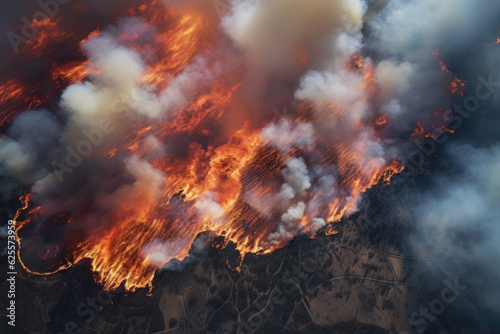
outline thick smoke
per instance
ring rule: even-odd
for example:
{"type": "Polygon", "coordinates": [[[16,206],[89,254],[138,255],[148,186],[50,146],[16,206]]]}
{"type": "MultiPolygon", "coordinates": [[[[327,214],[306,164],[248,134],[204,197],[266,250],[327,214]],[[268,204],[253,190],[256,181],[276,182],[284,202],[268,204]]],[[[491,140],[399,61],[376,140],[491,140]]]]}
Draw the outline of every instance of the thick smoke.
{"type": "MultiPolygon", "coordinates": [[[[399,129],[406,129],[414,119],[428,119],[430,106],[444,103],[446,109],[456,102],[453,109],[459,117],[458,133],[444,144],[445,157],[449,167],[441,175],[423,179],[431,184],[430,189],[413,195],[418,204],[414,211],[415,222],[408,243],[414,242],[415,237],[425,249],[427,255],[436,257],[454,255],[441,262],[446,271],[453,272],[474,291],[474,296],[486,303],[479,303],[480,320],[498,324],[499,277],[498,265],[500,251],[498,241],[500,170],[498,90],[500,74],[498,70],[498,47],[485,45],[498,38],[498,21],[500,10],[500,3],[492,1],[441,1],[426,0],[422,1],[389,1],[372,13],[367,26],[367,49],[386,59],[377,64],[377,78],[386,85],[391,97],[383,101],[392,123],[399,129]],[[442,79],[435,70],[435,61],[427,51],[437,49],[442,58],[450,59],[450,70],[467,82],[464,98],[453,101],[442,91],[442,79]],[[485,91],[489,93],[487,99],[482,99],[476,111],[463,113],[465,103],[485,91]]],[[[430,160],[442,158],[431,156],[430,160]]]]}
{"type": "MultiPolygon", "coordinates": [[[[35,197],[42,199],[50,198],[55,195],[54,190],[61,194],[60,188],[68,185],[74,186],[73,180],[83,171],[79,166],[81,160],[91,154],[101,155],[115,145],[121,136],[119,129],[130,121],[130,115],[145,119],[158,118],[163,109],[159,100],[147,88],[139,85],[139,81],[144,74],[145,66],[139,56],[134,52],[124,47],[118,45],[112,34],[105,34],[91,38],[82,46],[89,55],[90,65],[95,71],[88,81],[71,85],[62,93],[60,105],[65,114],[66,123],[60,139],[59,159],[52,162],[53,172],[36,182],[33,187],[35,197]]],[[[115,166],[134,178],[138,177],[136,184],[148,183],[146,173],[150,173],[152,179],[162,172],[156,170],[145,161],[140,162],[137,156],[123,157],[123,167],[115,166]],[[137,174],[142,169],[136,167],[144,163],[143,173],[137,174]]],[[[96,163],[96,168],[83,172],[90,177],[95,174],[99,174],[98,170],[105,161],[89,158],[96,163]]],[[[129,24],[124,20],[121,29],[129,29],[138,26],[129,24]]],[[[124,201],[124,189],[114,192],[120,199],[124,201]]],[[[101,189],[103,193],[109,192],[111,189],[101,189]]],[[[110,173],[116,173],[117,169],[111,169],[110,173]]],[[[162,150],[157,144],[155,151],[162,150]]],[[[151,138],[145,143],[151,145],[151,138]]]]}
{"type": "Polygon", "coordinates": [[[277,148],[284,152],[288,152],[294,147],[305,149],[311,148],[314,142],[314,130],[310,123],[293,123],[289,120],[283,117],[279,123],[271,123],[262,130],[261,137],[267,144],[277,148]]]}
{"type": "Polygon", "coordinates": [[[454,251],[456,257],[460,259],[461,265],[474,270],[475,275],[462,277],[470,286],[482,288],[486,304],[482,307],[493,310],[498,315],[498,302],[500,295],[498,284],[500,273],[498,266],[500,259],[500,247],[498,241],[500,237],[499,220],[500,212],[500,149],[498,144],[490,148],[474,148],[467,145],[451,146],[449,150],[452,160],[463,172],[453,177],[438,177],[434,179],[434,187],[431,194],[424,194],[418,195],[421,203],[415,210],[416,221],[415,230],[417,237],[430,253],[437,257],[454,251]]]}
{"type": "Polygon", "coordinates": [[[274,244],[284,240],[291,240],[301,228],[299,223],[304,216],[306,204],[302,201],[305,193],[311,186],[311,182],[307,166],[302,158],[291,158],[285,164],[286,168],[282,172],[285,181],[278,195],[279,201],[279,206],[285,212],[281,215],[281,219],[276,231],[269,236],[269,241],[274,244]]]}
{"type": "Polygon", "coordinates": [[[246,50],[250,60],[256,68],[276,74],[292,70],[295,65],[289,48],[296,43],[303,41],[308,52],[313,57],[313,62],[324,62],[332,53],[336,53],[335,43],[342,31],[359,32],[361,28],[364,8],[364,3],[358,0],[352,1],[343,0],[335,1],[314,0],[310,1],[305,0],[295,1],[292,7],[287,0],[279,0],[275,1],[234,1],[231,11],[222,21],[222,25],[228,34],[237,45],[246,50]]]}
{"type": "Polygon", "coordinates": [[[271,244],[276,244],[283,240],[289,240],[293,238],[297,232],[299,224],[304,215],[305,207],[305,202],[300,202],[298,203],[288,208],[288,209],[281,217],[281,221],[277,228],[277,230],[270,235],[269,238],[271,244]]]}
{"type": "MultiPolygon", "coordinates": [[[[378,58],[384,59],[377,66],[377,72],[380,83],[385,86],[390,94],[386,94],[384,110],[388,113],[393,124],[399,130],[409,129],[416,120],[428,121],[432,114],[432,110],[437,106],[449,109],[450,101],[442,81],[447,79],[438,71],[435,58],[430,51],[439,50],[440,55],[455,62],[459,77],[467,73],[470,59],[465,59],[469,46],[480,47],[482,41],[495,40],[498,29],[497,25],[500,6],[498,2],[460,0],[456,1],[449,0],[441,1],[430,0],[418,1],[400,1],[392,0],[377,11],[367,23],[367,39],[366,48],[378,58]]],[[[472,57],[477,57],[484,49],[476,49],[472,57]]]]}
{"type": "Polygon", "coordinates": [[[9,196],[12,191],[21,185],[29,187],[39,180],[46,176],[49,172],[48,166],[51,158],[55,153],[61,133],[61,127],[57,118],[50,113],[42,110],[43,111],[28,111],[18,116],[13,122],[9,131],[9,137],[0,141],[0,174],[6,179],[2,184],[3,189],[2,196],[9,196]]]}

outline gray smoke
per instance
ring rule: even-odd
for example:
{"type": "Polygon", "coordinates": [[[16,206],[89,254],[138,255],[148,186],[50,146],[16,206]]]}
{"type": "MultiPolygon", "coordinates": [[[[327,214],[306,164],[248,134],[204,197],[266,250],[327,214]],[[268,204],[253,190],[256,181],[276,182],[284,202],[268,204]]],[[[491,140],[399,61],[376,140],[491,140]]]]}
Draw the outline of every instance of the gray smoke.
{"type": "Polygon", "coordinates": [[[19,115],[13,122],[9,131],[9,137],[0,138],[0,176],[3,180],[2,185],[2,196],[4,200],[11,196],[12,192],[20,186],[31,186],[38,180],[46,176],[50,171],[48,168],[51,157],[55,156],[56,151],[61,134],[61,125],[55,116],[47,111],[41,110],[39,111],[27,111],[19,115]]]}
{"type": "Polygon", "coordinates": [[[500,237],[500,146],[496,145],[490,148],[475,148],[468,145],[454,145],[449,148],[449,152],[452,156],[452,160],[463,172],[453,177],[443,176],[434,178],[432,193],[418,195],[421,203],[415,210],[416,220],[415,233],[418,239],[430,253],[437,257],[454,252],[454,257],[459,258],[461,266],[472,269],[476,275],[466,275],[467,283],[481,290],[487,304],[482,306],[498,312],[500,292],[498,285],[500,274],[498,267],[500,259],[500,245],[498,241],[500,237]]]}
{"type": "MultiPolygon", "coordinates": [[[[500,123],[499,99],[500,75],[498,60],[499,54],[497,46],[484,45],[494,42],[499,35],[498,24],[500,13],[500,3],[496,1],[452,1],[446,0],[400,1],[392,0],[386,2],[370,13],[371,19],[367,26],[367,48],[383,60],[377,64],[377,78],[386,85],[391,97],[382,101],[391,121],[398,129],[403,130],[415,119],[428,119],[431,105],[442,105],[448,108],[454,103],[464,110],[465,101],[475,98],[480,93],[490,93],[473,112],[460,113],[457,133],[443,144],[444,157],[449,167],[438,176],[419,178],[422,182],[431,184],[429,190],[413,194],[412,198],[419,203],[414,210],[415,223],[412,227],[412,237],[404,242],[412,243],[415,236],[426,250],[426,255],[431,255],[438,258],[453,253],[454,262],[441,260],[446,269],[452,270],[473,289],[475,297],[485,301],[478,306],[481,320],[498,324],[500,288],[498,289],[500,250],[499,246],[500,156],[498,127],[500,123]],[[428,50],[440,50],[440,58],[449,60],[448,67],[455,75],[468,82],[464,97],[451,101],[442,88],[443,79],[436,70],[436,63],[428,50]]],[[[428,160],[443,159],[442,155],[436,154],[428,160]]]]}

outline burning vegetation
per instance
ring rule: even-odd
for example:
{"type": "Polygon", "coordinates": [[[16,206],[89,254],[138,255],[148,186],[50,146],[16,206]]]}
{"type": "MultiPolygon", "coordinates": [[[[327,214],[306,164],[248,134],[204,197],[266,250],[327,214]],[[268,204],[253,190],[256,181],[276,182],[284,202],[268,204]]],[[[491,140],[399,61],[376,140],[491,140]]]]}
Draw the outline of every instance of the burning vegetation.
{"type": "MultiPolygon", "coordinates": [[[[435,128],[447,125],[435,123],[432,116],[402,125],[404,89],[411,90],[410,77],[419,70],[410,64],[384,60],[376,62],[364,52],[362,32],[364,5],[358,1],[299,1],[293,9],[283,0],[253,4],[244,1],[228,9],[220,19],[214,9],[192,1],[182,4],[146,0],[127,11],[127,16],[98,29],[78,43],[82,52],[76,59],[51,63],[49,80],[59,93],[58,112],[30,111],[12,121],[19,110],[44,106],[49,97],[34,98],[31,88],[13,79],[0,86],[2,105],[16,106],[2,113],[2,125],[11,124],[12,134],[2,139],[1,154],[15,149],[23,155],[9,165],[9,172],[30,191],[21,197],[25,205],[16,213],[20,260],[40,253],[41,264],[29,259],[21,262],[27,271],[45,276],[88,258],[98,281],[108,290],[124,284],[127,291],[150,286],[155,272],[173,260],[185,260],[195,239],[207,230],[235,244],[242,258],[248,253],[265,254],[285,245],[299,234],[313,236],[324,226],[328,235],[336,233],[332,224],[357,211],[364,191],[377,184],[390,182],[391,176],[403,170],[401,138],[413,136],[424,138],[435,128]],[[38,142],[37,150],[31,149],[34,135],[50,139],[38,142]],[[276,113],[277,108],[285,108],[286,113],[276,113]]],[[[21,48],[22,57],[33,58],[50,56],[50,46],[75,37],[72,33],[59,28],[57,19],[32,23],[44,28],[21,48]]],[[[453,76],[435,51],[446,87],[438,87],[444,97],[463,93],[464,83],[453,76]]],[[[446,106],[444,98],[436,100],[430,113],[446,106]]]]}

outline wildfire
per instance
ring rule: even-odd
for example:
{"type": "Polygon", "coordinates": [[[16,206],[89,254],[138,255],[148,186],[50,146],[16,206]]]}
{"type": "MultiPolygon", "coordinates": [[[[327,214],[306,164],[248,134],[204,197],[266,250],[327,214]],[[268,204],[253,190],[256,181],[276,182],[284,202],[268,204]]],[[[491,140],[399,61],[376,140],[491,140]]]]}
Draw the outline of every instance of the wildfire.
{"type": "Polygon", "coordinates": [[[326,236],[331,235],[338,234],[338,230],[337,232],[333,227],[334,226],[329,226],[325,231],[325,235],[328,235],[326,236]]]}
{"type": "Polygon", "coordinates": [[[59,66],[55,64],[54,65],[52,73],[52,77],[53,81],[59,84],[69,84],[77,82],[81,82],[89,75],[88,68],[89,65],[87,61],[81,62],[76,61],[60,65],[59,66]]]}
{"type": "Polygon", "coordinates": [[[500,43],[500,37],[497,37],[496,42],[492,43],[483,43],[481,44],[491,46],[494,45],[499,45],[500,43]]]}
{"type": "Polygon", "coordinates": [[[385,116],[383,116],[385,115],[381,116],[376,120],[374,124],[376,125],[374,126],[380,127],[386,125],[388,122],[385,116]]]}
{"type": "Polygon", "coordinates": [[[5,124],[11,122],[15,116],[16,112],[15,108],[9,107],[16,101],[22,98],[25,93],[25,89],[23,85],[16,79],[12,79],[7,82],[0,85],[0,104],[5,108],[1,116],[0,124],[5,124]]]}
{"type": "Polygon", "coordinates": [[[436,50],[432,52],[432,53],[441,66],[442,71],[448,75],[450,79],[450,84],[449,82],[450,88],[450,93],[453,94],[458,94],[462,96],[464,95],[465,83],[464,81],[456,77],[451,73],[447,67],[445,60],[439,58],[439,49],[436,50]]]}
{"type": "Polygon", "coordinates": [[[438,139],[440,133],[454,133],[455,131],[446,127],[444,124],[439,127],[434,126],[436,125],[432,125],[430,131],[425,130],[423,121],[417,121],[417,124],[411,136],[423,139],[427,138],[438,139]],[[435,129],[437,128],[441,129],[436,133],[435,129]]]}
{"type": "Polygon", "coordinates": [[[49,53],[54,45],[61,42],[70,37],[72,33],[65,30],[61,27],[59,20],[48,17],[39,20],[34,20],[28,28],[27,26],[27,30],[33,32],[33,36],[27,40],[22,46],[21,54],[26,58],[30,58],[49,53]]]}
{"type": "MultiPolygon", "coordinates": [[[[53,252],[67,250],[65,263],[54,271],[39,273],[20,262],[28,272],[45,275],[64,269],[84,259],[89,259],[97,279],[107,289],[116,289],[123,283],[128,291],[150,286],[157,269],[174,259],[183,260],[188,256],[191,245],[200,233],[210,231],[234,243],[242,258],[248,253],[266,254],[284,245],[290,240],[271,240],[270,235],[284,226],[287,219],[295,223],[293,233],[314,233],[326,225],[326,236],[337,233],[332,224],[357,211],[362,193],[378,183],[385,184],[404,168],[399,162],[377,153],[383,139],[382,130],[390,126],[388,115],[378,112],[372,117],[360,116],[347,125],[337,124],[339,131],[327,136],[319,136],[302,147],[291,139],[278,138],[285,150],[263,139],[262,132],[273,122],[264,116],[263,105],[247,107],[240,97],[247,60],[238,54],[232,56],[230,74],[220,75],[214,71],[214,75],[190,88],[190,98],[168,111],[168,115],[149,123],[142,119],[124,124],[119,130],[122,136],[114,147],[107,147],[98,153],[108,161],[126,157],[127,173],[136,179],[131,185],[128,177],[119,177],[105,182],[121,184],[121,188],[98,199],[85,197],[81,200],[84,214],[74,214],[62,203],[60,207],[36,205],[30,194],[22,197],[24,205],[16,214],[15,219],[23,218],[16,231],[20,258],[28,245],[23,245],[21,236],[26,228],[42,218],[53,219],[66,226],[70,232],[62,237],[64,246],[44,250],[42,258],[50,260],[53,252]],[[290,194],[291,186],[283,182],[297,183],[298,176],[286,174],[295,167],[299,172],[311,166],[325,173],[320,177],[307,175],[306,185],[290,194]],[[170,154],[165,150],[151,155],[151,146],[178,141],[186,148],[182,153],[170,154]],[[241,121],[240,114],[256,114],[255,119],[241,121]],[[288,196],[282,201],[276,200],[282,192],[288,196]],[[105,206],[114,203],[113,211],[105,206]],[[98,218],[93,212],[102,209],[98,218]],[[122,199],[116,205],[114,197],[122,199]]],[[[220,31],[207,25],[200,13],[176,13],[161,2],[151,1],[128,11],[130,16],[141,16],[147,24],[129,32],[120,32],[115,38],[120,44],[144,56],[146,69],[138,83],[156,97],[170,85],[176,76],[188,70],[198,55],[212,48],[220,31]]],[[[347,79],[352,79],[364,96],[345,105],[330,101],[323,103],[303,102],[294,114],[284,117],[283,127],[288,127],[296,136],[305,138],[313,126],[318,127],[333,120],[349,119],[358,100],[375,110],[374,98],[385,93],[378,83],[374,63],[360,54],[353,54],[342,69],[347,79]],[[315,116],[311,110],[320,110],[315,116]]],[[[91,61],[82,59],[52,66],[51,80],[60,87],[102,75],[101,70],[92,67],[91,61]]],[[[30,49],[39,54],[45,52],[46,45],[72,35],[58,28],[55,20],[34,23],[44,27],[41,34],[30,42],[30,49]]],[[[25,89],[15,80],[2,86],[2,104],[26,95],[25,89]]],[[[312,59],[298,42],[290,51],[301,72],[312,59]]],[[[450,84],[452,93],[463,93],[464,83],[455,77],[450,84]]],[[[81,46],[103,34],[99,29],[82,41],[81,46]]],[[[423,124],[419,122],[413,135],[426,136],[423,124]]],[[[217,60],[209,59],[202,65],[207,68],[220,66],[217,60]]],[[[294,84],[302,73],[295,73],[288,80],[294,84]]],[[[3,123],[12,121],[13,114],[4,115],[3,123]]],[[[439,60],[444,72],[451,76],[443,60],[439,60]]]]}

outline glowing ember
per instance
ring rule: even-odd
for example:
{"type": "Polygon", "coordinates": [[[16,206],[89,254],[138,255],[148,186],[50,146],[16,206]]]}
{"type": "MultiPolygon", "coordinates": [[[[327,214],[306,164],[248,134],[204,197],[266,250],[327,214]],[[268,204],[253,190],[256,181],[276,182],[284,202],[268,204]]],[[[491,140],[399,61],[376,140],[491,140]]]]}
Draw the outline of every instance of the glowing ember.
{"type": "Polygon", "coordinates": [[[439,48],[432,53],[438,61],[441,66],[442,71],[448,75],[450,79],[450,93],[453,94],[458,94],[462,96],[464,95],[465,82],[464,82],[453,75],[448,69],[446,64],[444,60],[440,59],[439,58],[439,48]]]}

